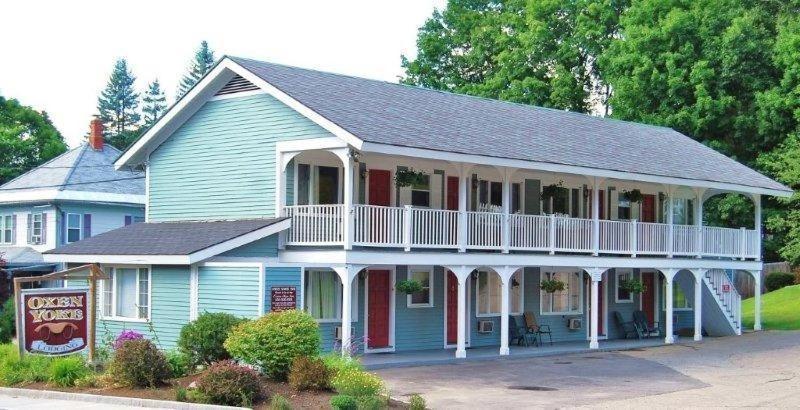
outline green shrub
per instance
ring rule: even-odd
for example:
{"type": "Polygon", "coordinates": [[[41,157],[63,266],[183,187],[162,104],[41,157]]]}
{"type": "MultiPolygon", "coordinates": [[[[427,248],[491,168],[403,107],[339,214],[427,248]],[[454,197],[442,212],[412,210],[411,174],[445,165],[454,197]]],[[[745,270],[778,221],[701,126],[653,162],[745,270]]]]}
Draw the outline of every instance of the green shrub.
{"type": "Polygon", "coordinates": [[[417,394],[412,394],[410,398],[409,404],[410,410],[425,410],[427,409],[427,405],[425,400],[421,395],[417,394]]]}
{"type": "Polygon", "coordinates": [[[331,372],[322,360],[316,357],[308,357],[302,356],[295,358],[292,364],[288,378],[289,385],[294,389],[300,391],[305,390],[324,390],[329,388],[331,372]]]}
{"type": "Polygon", "coordinates": [[[360,362],[350,357],[343,356],[335,352],[331,352],[321,357],[326,366],[330,371],[330,376],[332,377],[342,370],[364,370],[360,362]]]}
{"type": "Polygon", "coordinates": [[[333,396],[330,400],[330,404],[333,409],[340,410],[357,410],[357,401],[355,397],[342,394],[333,396]]]}
{"type": "Polygon", "coordinates": [[[358,410],[377,410],[386,409],[388,406],[388,397],[380,395],[376,395],[372,396],[363,396],[357,398],[357,406],[358,410]]]}
{"type": "Polygon", "coordinates": [[[124,385],[136,387],[155,387],[163,384],[170,376],[170,368],[166,358],[162,352],[158,350],[154,343],[146,339],[126,341],[115,353],[109,367],[109,373],[115,382],[124,385]]]}
{"type": "Polygon", "coordinates": [[[790,273],[780,272],[774,272],[769,274],[768,274],[765,280],[765,284],[767,291],[771,292],[782,288],[788,286],[793,285],[795,280],[794,275],[790,273]]]}
{"type": "Polygon", "coordinates": [[[99,386],[99,378],[97,374],[93,373],[87,373],[87,374],[75,380],[74,386],[80,388],[94,388],[99,386]]]}
{"type": "Polygon", "coordinates": [[[337,393],[357,397],[381,395],[384,391],[383,381],[376,375],[357,369],[342,369],[331,380],[331,385],[337,393]]]}
{"type": "Polygon", "coordinates": [[[237,406],[249,406],[261,392],[261,383],[257,372],[249,368],[237,364],[231,361],[214,362],[197,380],[197,391],[208,398],[208,402],[213,404],[237,406]]]}
{"type": "Polygon", "coordinates": [[[191,365],[207,365],[217,361],[229,359],[230,355],[223,346],[232,328],[240,324],[246,320],[227,313],[206,313],[201,314],[197,319],[183,326],[177,342],[178,349],[187,356],[191,365]]]}
{"type": "Polygon", "coordinates": [[[270,403],[270,410],[292,410],[290,402],[283,396],[278,394],[274,394],[271,398],[270,403]]]}
{"type": "Polygon", "coordinates": [[[243,323],[234,328],[224,345],[231,355],[249,364],[259,366],[269,378],[284,380],[289,371],[291,364],[296,357],[303,356],[317,356],[320,348],[320,338],[318,324],[308,313],[298,310],[289,310],[280,312],[272,312],[256,320],[243,323]]]}
{"type": "Polygon", "coordinates": [[[9,343],[14,338],[16,330],[15,329],[16,325],[14,297],[12,296],[3,304],[0,313],[0,343],[9,343]]]}
{"type": "Polygon", "coordinates": [[[5,386],[9,386],[39,382],[43,382],[49,379],[49,370],[52,359],[48,357],[32,355],[19,356],[18,347],[12,344],[2,344],[0,347],[0,385],[5,386]]]}
{"type": "Polygon", "coordinates": [[[59,387],[73,387],[78,380],[90,373],[82,356],[72,355],[73,356],[60,357],[53,360],[50,365],[49,378],[48,382],[59,387]]]}
{"type": "Polygon", "coordinates": [[[190,365],[188,356],[183,353],[182,351],[171,350],[166,352],[166,357],[170,370],[171,378],[177,378],[181,377],[186,376],[189,372],[190,365]]]}
{"type": "Polygon", "coordinates": [[[178,387],[175,391],[175,401],[182,402],[187,402],[188,400],[187,389],[186,389],[182,387],[178,387]]]}

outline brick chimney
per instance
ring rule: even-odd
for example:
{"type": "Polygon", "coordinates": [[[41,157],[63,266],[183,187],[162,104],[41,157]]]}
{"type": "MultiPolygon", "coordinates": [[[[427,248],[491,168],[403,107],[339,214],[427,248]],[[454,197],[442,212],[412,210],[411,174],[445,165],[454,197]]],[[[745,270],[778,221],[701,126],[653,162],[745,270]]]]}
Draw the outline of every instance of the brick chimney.
{"type": "Polygon", "coordinates": [[[88,142],[91,148],[97,151],[102,151],[104,144],[104,136],[103,138],[104,127],[102,121],[98,118],[94,118],[90,123],[90,136],[89,134],[88,142]]]}

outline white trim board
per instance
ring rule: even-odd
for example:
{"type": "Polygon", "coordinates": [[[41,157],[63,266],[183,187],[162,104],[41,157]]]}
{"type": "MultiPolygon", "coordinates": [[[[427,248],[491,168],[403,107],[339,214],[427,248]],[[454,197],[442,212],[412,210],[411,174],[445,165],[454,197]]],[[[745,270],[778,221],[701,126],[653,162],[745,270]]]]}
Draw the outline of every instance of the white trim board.
{"type": "Polygon", "coordinates": [[[44,201],[72,201],[113,203],[139,205],[146,205],[146,195],[124,194],[111,193],[87,191],[76,191],[52,189],[36,189],[34,190],[22,190],[0,193],[0,203],[18,203],[44,201]]]}
{"type": "MultiPolygon", "coordinates": [[[[189,265],[207,260],[217,255],[280,232],[290,227],[291,221],[287,219],[272,224],[229,240],[198,251],[188,255],[103,255],[99,254],[91,255],[59,254],[55,253],[43,254],[44,261],[52,262],[80,263],[84,262],[103,263],[153,264],[158,265],[189,265]]],[[[231,264],[224,262],[218,262],[222,264],[231,264]]]]}

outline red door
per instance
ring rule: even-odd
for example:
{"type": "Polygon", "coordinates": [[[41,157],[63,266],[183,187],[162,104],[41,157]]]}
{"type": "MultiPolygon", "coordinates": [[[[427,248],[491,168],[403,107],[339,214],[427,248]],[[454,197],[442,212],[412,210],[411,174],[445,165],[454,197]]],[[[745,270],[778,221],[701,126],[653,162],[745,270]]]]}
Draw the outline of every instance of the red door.
{"type": "Polygon", "coordinates": [[[459,178],[457,177],[449,176],[447,179],[447,210],[458,210],[459,194],[459,178]]]}
{"type": "Polygon", "coordinates": [[[390,206],[391,190],[391,182],[390,184],[391,175],[390,171],[386,170],[370,169],[369,172],[369,192],[368,203],[371,205],[390,206]]]}
{"type": "Polygon", "coordinates": [[[641,218],[641,222],[656,222],[655,203],[655,195],[643,195],[641,218]]]}
{"type": "Polygon", "coordinates": [[[457,333],[458,291],[458,282],[456,277],[452,272],[448,271],[447,278],[447,344],[457,344],[457,333]]]}
{"type": "Polygon", "coordinates": [[[386,270],[370,270],[368,281],[368,346],[371,348],[383,348],[389,346],[390,298],[391,287],[390,284],[390,271],[386,270]]]}
{"type": "Polygon", "coordinates": [[[642,280],[645,290],[641,295],[642,301],[642,309],[646,316],[650,324],[655,323],[655,280],[653,272],[642,272],[642,280]]]}

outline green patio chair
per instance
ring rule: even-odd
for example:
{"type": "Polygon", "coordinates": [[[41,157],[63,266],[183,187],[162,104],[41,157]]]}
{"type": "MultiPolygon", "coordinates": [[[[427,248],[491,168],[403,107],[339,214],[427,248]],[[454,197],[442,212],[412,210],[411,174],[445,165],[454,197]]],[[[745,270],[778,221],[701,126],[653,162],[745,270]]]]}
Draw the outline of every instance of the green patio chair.
{"type": "Polygon", "coordinates": [[[633,311],[633,321],[638,333],[639,333],[640,337],[653,337],[658,336],[659,332],[659,327],[657,322],[650,324],[644,312],[640,310],[633,311]]]}
{"type": "Polygon", "coordinates": [[[522,325],[517,321],[515,317],[509,315],[509,336],[510,342],[514,342],[519,346],[521,345],[527,347],[529,347],[531,343],[536,343],[536,334],[528,332],[526,327],[522,325]]]}
{"type": "Polygon", "coordinates": [[[615,311],[614,316],[616,323],[619,327],[622,333],[626,339],[631,338],[641,338],[641,336],[635,325],[634,321],[625,321],[622,315],[619,311],[615,311]]]}

